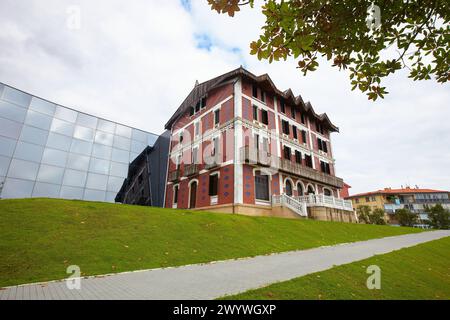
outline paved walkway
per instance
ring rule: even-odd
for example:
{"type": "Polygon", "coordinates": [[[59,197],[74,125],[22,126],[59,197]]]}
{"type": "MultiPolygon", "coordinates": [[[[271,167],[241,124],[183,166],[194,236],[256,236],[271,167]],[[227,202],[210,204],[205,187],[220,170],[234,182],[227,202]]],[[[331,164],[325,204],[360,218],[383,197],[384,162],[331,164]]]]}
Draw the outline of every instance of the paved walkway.
{"type": "Polygon", "coordinates": [[[450,231],[433,231],[371,240],[318,248],[300,251],[293,251],[284,253],[211,263],[170,268],[147,270],[117,274],[101,277],[92,277],[81,280],[81,290],[68,290],[65,281],[50,282],[43,284],[33,284],[9,287],[0,291],[0,300],[5,299],[214,299],[225,295],[234,294],[280,281],[284,281],[311,273],[328,269],[334,266],[364,259],[377,254],[382,254],[444,237],[450,236],[450,231]]]}

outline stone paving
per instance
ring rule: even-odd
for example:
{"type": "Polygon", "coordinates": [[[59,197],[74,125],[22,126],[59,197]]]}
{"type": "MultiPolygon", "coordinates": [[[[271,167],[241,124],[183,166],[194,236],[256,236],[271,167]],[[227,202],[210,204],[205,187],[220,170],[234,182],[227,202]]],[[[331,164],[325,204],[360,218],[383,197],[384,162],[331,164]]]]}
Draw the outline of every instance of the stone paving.
{"type": "Polygon", "coordinates": [[[328,269],[334,266],[349,263],[392,251],[445,237],[450,236],[450,231],[440,230],[357,242],[297,251],[255,257],[178,267],[137,271],[97,277],[91,277],[81,280],[81,290],[68,289],[65,281],[58,281],[39,284],[29,284],[4,288],[0,290],[0,300],[11,299],[62,299],[67,300],[84,299],[212,299],[268,285],[275,282],[288,280],[293,278],[328,269]]]}

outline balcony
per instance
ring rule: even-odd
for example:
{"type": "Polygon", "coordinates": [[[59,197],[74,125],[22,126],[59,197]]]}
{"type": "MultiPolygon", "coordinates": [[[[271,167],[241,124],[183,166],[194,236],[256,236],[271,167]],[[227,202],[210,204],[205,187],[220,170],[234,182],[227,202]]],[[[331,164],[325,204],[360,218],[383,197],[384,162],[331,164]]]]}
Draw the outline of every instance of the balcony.
{"type": "Polygon", "coordinates": [[[185,164],[184,167],[184,176],[188,177],[193,175],[198,174],[199,170],[199,165],[197,164],[185,164]]]}
{"type": "Polygon", "coordinates": [[[178,168],[177,170],[170,172],[169,171],[168,177],[168,181],[173,182],[179,180],[180,176],[180,171],[178,168]]]}
{"type": "Polygon", "coordinates": [[[332,208],[349,211],[353,211],[352,200],[347,200],[336,198],[332,196],[309,194],[311,195],[295,197],[298,201],[302,203],[306,203],[306,207],[316,207],[314,206],[323,207],[327,207],[332,208]]]}
{"type": "Polygon", "coordinates": [[[222,162],[222,154],[215,154],[217,155],[205,156],[204,159],[205,165],[205,169],[209,170],[220,166],[222,162]]]}
{"type": "Polygon", "coordinates": [[[248,146],[246,146],[241,149],[241,158],[243,162],[253,164],[258,164],[262,166],[266,166],[268,167],[272,166],[274,162],[272,155],[268,152],[263,150],[253,149],[252,149],[248,146]]]}

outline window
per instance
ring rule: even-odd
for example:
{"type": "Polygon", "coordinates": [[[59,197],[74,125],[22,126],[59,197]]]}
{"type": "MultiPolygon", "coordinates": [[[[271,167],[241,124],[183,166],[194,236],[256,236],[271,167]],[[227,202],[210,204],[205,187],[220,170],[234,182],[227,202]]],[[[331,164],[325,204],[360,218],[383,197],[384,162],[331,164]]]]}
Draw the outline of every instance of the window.
{"type": "Polygon", "coordinates": [[[303,113],[301,115],[301,122],[302,124],[306,124],[306,119],[303,113]]]}
{"type": "Polygon", "coordinates": [[[259,121],[258,120],[258,107],[255,105],[253,105],[253,120],[259,121]]]}
{"type": "Polygon", "coordinates": [[[291,108],[291,115],[294,120],[296,116],[295,108],[293,105],[291,108]]]}
{"type": "Polygon", "coordinates": [[[214,125],[218,125],[220,121],[220,109],[218,109],[214,111],[214,125]]]}
{"type": "Polygon", "coordinates": [[[262,175],[259,171],[255,171],[255,198],[258,200],[269,201],[269,176],[267,175],[262,175]]]}
{"type": "Polygon", "coordinates": [[[300,153],[297,149],[295,152],[295,159],[297,163],[301,164],[302,162],[301,151],[300,153]]]}
{"type": "Polygon", "coordinates": [[[283,133],[289,135],[289,122],[284,120],[282,120],[282,123],[283,133]]]}
{"type": "Polygon", "coordinates": [[[283,113],[285,113],[285,103],[283,99],[280,99],[280,111],[283,113]]]}
{"type": "Polygon", "coordinates": [[[305,143],[307,142],[306,133],[306,131],[304,130],[302,130],[302,142],[305,143]]]}
{"type": "Polygon", "coordinates": [[[252,96],[256,98],[258,97],[258,89],[256,85],[253,85],[252,88],[252,96]]]}
{"type": "Polygon", "coordinates": [[[265,110],[260,111],[262,112],[261,115],[261,122],[266,125],[268,125],[268,112],[265,110]]]}
{"type": "Polygon", "coordinates": [[[297,130],[296,126],[292,126],[293,136],[294,139],[298,139],[297,130]]]}
{"type": "Polygon", "coordinates": [[[217,196],[218,192],[218,177],[219,177],[217,173],[213,174],[212,173],[209,177],[209,195],[212,196],[217,196]]]}
{"type": "Polygon", "coordinates": [[[179,187],[177,184],[174,188],[174,196],[173,203],[176,204],[177,204],[178,200],[178,197],[179,187]]]}
{"type": "Polygon", "coordinates": [[[329,163],[328,163],[321,161],[320,160],[321,170],[324,173],[330,174],[330,167],[329,163]]]}
{"type": "Polygon", "coordinates": [[[290,160],[291,158],[291,149],[289,147],[285,146],[284,147],[284,158],[290,160]]]}
{"type": "Polygon", "coordinates": [[[305,155],[305,160],[306,166],[310,167],[311,168],[313,167],[312,160],[312,159],[311,155],[305,155]]]}
{"type": "Polygon", "coordinates": [[[192,164],[197,164],[198,162],[198,147],[194,147],[192,150],[192,164]]]}

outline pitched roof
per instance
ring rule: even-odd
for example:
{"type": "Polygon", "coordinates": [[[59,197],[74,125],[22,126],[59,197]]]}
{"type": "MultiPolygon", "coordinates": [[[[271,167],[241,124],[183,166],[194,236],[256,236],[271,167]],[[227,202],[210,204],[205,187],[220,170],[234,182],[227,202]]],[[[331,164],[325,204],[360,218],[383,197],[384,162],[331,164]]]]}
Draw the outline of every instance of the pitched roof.
{"type": "Polygon", "coordinates": [[[351,195],[346,198],[353,198],[365,196],[378,195],[387,195],[404,194],[408,194],[429,193],[450,193],[450,191],[437,190],[431,189],[411,188],[393,189],[389,188],[386,188],[382,189],[370,192],[362,193],[351,195]]]}
{"type": "Polygon", "coordinates": [[[299,94],[296,98],[291,89],[280,91],[274,84],[268,74],[257,76],[248,71],[241,66],[241,67],[204,82],[196,85],[165,125],[165,129],[170,129],[174,122],[186,112],[211,90],[218,87],[239,76],[244,77],[263,86],[279,96],[285,99],[288,104],[297,106],[304,111],[310,114],[317,119],[326,123],[329,127],[331,131],[339,132],[339,128],[332,123],[326,113],[320,114],[320,115],[315,112],[310,102],[305,103],[299,94]]]}

